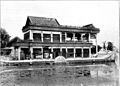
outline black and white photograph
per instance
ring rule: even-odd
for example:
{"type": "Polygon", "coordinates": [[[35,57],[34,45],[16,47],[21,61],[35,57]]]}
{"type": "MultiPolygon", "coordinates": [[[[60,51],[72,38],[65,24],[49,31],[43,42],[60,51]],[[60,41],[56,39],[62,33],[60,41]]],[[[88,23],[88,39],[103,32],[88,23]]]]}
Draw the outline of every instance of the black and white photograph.
{"type": "Polygon", "coordinates": [[[1,0],[0,3],[0,63],[0,86],[120,86],[120,62],[119,53],[120,55],[119,46],[120,42],[119,40],[120,34],[119,30],[120,26],[120,1],[115,0],[115,1],[110,0],[102,1],[97,1],[93,0],[88,1],[76,0],[57,0],[20,0],[17,1],[13,0],[1,0]]]}

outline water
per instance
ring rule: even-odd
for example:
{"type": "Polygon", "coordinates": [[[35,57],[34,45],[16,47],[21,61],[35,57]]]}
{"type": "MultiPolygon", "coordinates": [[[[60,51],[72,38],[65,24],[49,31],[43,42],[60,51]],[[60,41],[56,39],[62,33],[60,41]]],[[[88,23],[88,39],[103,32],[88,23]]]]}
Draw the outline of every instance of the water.
{"type": "Polygon", "coordinates": [[[15,67],[11,66],[7,67],[7,66],[2,67],[1,65],[0,70],[0,86],[120,86],[119,83],[119,77],[118,68],[117,70],[116,64],[112,63],[108,64],[103,64],[85,65],[49,65],[37,66],[33,66],[15,67]]]}

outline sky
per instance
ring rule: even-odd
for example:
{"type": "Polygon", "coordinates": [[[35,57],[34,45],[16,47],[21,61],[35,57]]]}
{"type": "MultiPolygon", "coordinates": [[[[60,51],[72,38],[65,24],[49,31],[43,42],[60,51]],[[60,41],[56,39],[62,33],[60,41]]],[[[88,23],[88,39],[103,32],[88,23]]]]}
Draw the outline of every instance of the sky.
{"type": "Polygon", "coordinates": [[[22,27],[24,26],[26,22],[27,16],[32,16],[43,17],[56,18],[61,25],[82,26],[89,24],[93,24],[95,27],[100,28],[100,33],[98,33],[97,38],[98,44],[100,45],[105,41],[109,41],[113,42],[114,45],[118,47],[119,45],[119,2],[117,1],[1,1],[1,27],[6,29],[6,30],[11,37],[11,38],[15,38],[13,37],[17,36],[23,39],[22,27]]]}

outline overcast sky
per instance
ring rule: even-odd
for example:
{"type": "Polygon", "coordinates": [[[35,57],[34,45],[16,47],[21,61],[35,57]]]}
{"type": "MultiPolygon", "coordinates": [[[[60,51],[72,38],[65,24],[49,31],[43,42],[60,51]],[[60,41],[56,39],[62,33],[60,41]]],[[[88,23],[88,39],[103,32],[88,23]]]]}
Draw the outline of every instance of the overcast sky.
{"type": "Polygon", "coordinates": [[[11,38],[17,36],[23,39],[22,27],[25,25],[26,20],[27,16],[31,16],[46,17],[56,18],[61,25],[68,25],[77,26],[81,26],[89,24],[93,24],[95,27],[100,28],[100,32],[98,35],[98,44],[100,44],[104,41],[110,41],[114,43],[117,47],[119,44],[119,5],[118,1],[1,1],[1,27],[6,29],[6,31],[10,34],[11,38]]]}

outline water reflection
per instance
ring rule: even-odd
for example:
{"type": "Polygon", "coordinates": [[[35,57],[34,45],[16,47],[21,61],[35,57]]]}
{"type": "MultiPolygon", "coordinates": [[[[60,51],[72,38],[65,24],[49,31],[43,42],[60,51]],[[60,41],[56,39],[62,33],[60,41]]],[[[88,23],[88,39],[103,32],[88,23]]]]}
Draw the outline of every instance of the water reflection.
{"type": "Polygon", "coordinates": [[[97,65],[69,65],[65,66],[65,65],[44,66],[40,66],[22,67],[12,67],[6,68],[3,73],[2,71],[0,74],[0,86],[118,86],[119,82],[118,77],[119,79],[118,70],[116,68],[115,64],[111,64],[107,65],[103,64],[99,64],[97,65]],[[10,70],[12,71],[7,71],[8,68],[10,70]]]}

